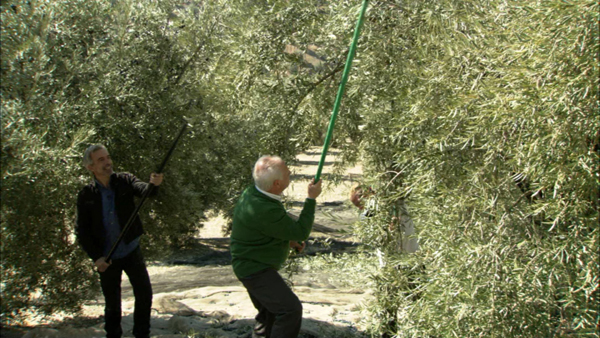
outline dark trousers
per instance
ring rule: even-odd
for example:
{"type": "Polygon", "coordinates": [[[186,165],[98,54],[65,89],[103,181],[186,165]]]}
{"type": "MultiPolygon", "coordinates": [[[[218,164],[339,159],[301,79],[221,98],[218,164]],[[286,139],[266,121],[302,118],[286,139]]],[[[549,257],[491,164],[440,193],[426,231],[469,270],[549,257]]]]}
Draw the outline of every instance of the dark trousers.
{"type": "Polygon", "coordinates": [[[264,337],[269,338],[294,338],[298,337],[300,331],[302,320],[302,306],[300,301],[276,270],[272,269],[267,269],[248,277],[242,278],[240,280],[248,291],[250,298],[258,312],[256,317],[257,325],[254,333],[261,336],[264,328],[264,337]]]}
{"type": "Polygon", "coordinates": [[[133,335],[137,338],[147,338],[150,334],[150,320],[152,301],[152,289],[147,269],[139,247],[126,257],[119,259],[113,259],[112,263],[105,272],[100,273],[100,278],[102,290],[105,300],[105,329],[107,338],[120,338],[123,332],[121,326],[121,278],[123,270],[126,273],[132,286],[135,299],[133,335]]]}

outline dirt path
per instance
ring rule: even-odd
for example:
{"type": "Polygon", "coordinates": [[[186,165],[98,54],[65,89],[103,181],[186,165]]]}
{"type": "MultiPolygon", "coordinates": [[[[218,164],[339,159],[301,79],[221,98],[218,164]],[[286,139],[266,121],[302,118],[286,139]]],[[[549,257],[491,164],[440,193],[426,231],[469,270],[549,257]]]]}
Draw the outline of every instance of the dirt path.
{"type": "MultiPolygon", "coordinates": [[[[196,243],[186,250],[154,262],[149,262],[149,271],[154,293],[152,321],[152,337],[172,338],[195,337],[216,337],[245,338],[250,336],[255,311],[244,288],[234,275],[230,265],[229,239],[222,236],[221,231],[224,220],[218,214],[202,228],[196,243]]],[[[293,277],[294,289],[304,305],[304,317],[301,338],[350,337],[362,337],[360,324],[361,316],[359,304],[370,295],[364,288],[342,286],[331,274],[303,267],[293,277]]],[[[337,151],[332,150],[328,156],[322,175],[325,186],[319,200],[312,234],[304,256],[313,256],[319,254],[337,254],[354,251],[357,246],[349,232],[351,226],[358,218],[347,199],[351,184],[361,176],[361,167],[347,168],[338,175],[339,184],[335,185],[328,181],[332,177],[337,151]]],[[[43,327],[39,325],[34,330],[28,330],[24,337],[103,337],[102,323],[103,301],[101,297],[85,305],[83,316],[50,323],[43,327]]],[[[291,214],[299,215],[306,193],[306,186],[315,173],[320,156],[320,148],[315,148],[297,157],[297,162],[290,165],[292,172],[292,182],[287,190],[286,203],[291,214]]],[[[123,327],[126,337],[130,337],[132,326],[133,296],[129,283],[123,282],[123,327]]],[[[23,335],[12,331],[11,337],[18,337],[23,335]]],[[[1,337],[9,337],[9,332],[4,330],[1,337]]]]}

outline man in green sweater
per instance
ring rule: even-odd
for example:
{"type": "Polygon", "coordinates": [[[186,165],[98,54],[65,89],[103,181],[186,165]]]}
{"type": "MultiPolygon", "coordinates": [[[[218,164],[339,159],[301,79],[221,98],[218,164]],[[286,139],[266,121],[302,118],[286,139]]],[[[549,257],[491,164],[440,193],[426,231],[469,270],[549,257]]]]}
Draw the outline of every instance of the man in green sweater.
{"type": "Polygon", "coordinates": [[[290,184],[290,171],[282,159],[275,156],[263,156],[255,164],[253,174],[255,185],[246,189],[238,201],[234,212],[231,239],[232,266],[235,274],[246,288],[253,304],[259,312],[256,318],[257,324],[254,329],[253,337],[282,338],[296,338],[300,331],[302,319],[302,303],[277,272],[288,257],[291,247],[301,252],[306,245],[298,243],[308,239],[313,224],[316,201],[321,192],[321,180],[317,183],[311,182],[308,186],[308,196],[298,220],[291,219],[281,202],[281,194],[290,184]]]}

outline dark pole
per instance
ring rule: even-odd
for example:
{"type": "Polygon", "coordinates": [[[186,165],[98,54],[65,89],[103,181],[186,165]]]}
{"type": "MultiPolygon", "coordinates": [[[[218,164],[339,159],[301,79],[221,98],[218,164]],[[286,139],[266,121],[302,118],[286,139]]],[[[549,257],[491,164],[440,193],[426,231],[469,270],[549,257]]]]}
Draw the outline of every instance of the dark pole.
{"type": "MultiPolygon", "coordinates": [[[[134,210],[125,226],[123,227],[121,232],[118,238],[113,245],[106,258],[106,262],[109,262],[111,257],[119,244],[128,230],[131,226],[141,207],[142,207],[150,193],[154,190],[155,186],[151,183],[149,183],[149,186],[146,190],[135,210],[134,210]]],[[[175,139],[170,149],[165,157],[163,161],[158,168],[157,173],[162,173],[167,162],[171,156],[173,152],[176,147],[179,140],[185,131],[189,123],[185,122],[178,135],[175,139]]]]}

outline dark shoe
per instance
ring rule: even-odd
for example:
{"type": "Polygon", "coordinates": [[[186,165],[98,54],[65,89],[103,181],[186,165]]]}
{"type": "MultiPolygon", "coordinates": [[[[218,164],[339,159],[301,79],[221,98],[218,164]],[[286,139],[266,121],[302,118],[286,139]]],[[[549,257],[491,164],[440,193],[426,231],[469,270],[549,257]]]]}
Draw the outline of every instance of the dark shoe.
{"type": "Polygon", "coordinates": [[[266,337],[266,324],[258,322],[255,323],[253,330],[252,338],[262,338],[266,337]]]}

